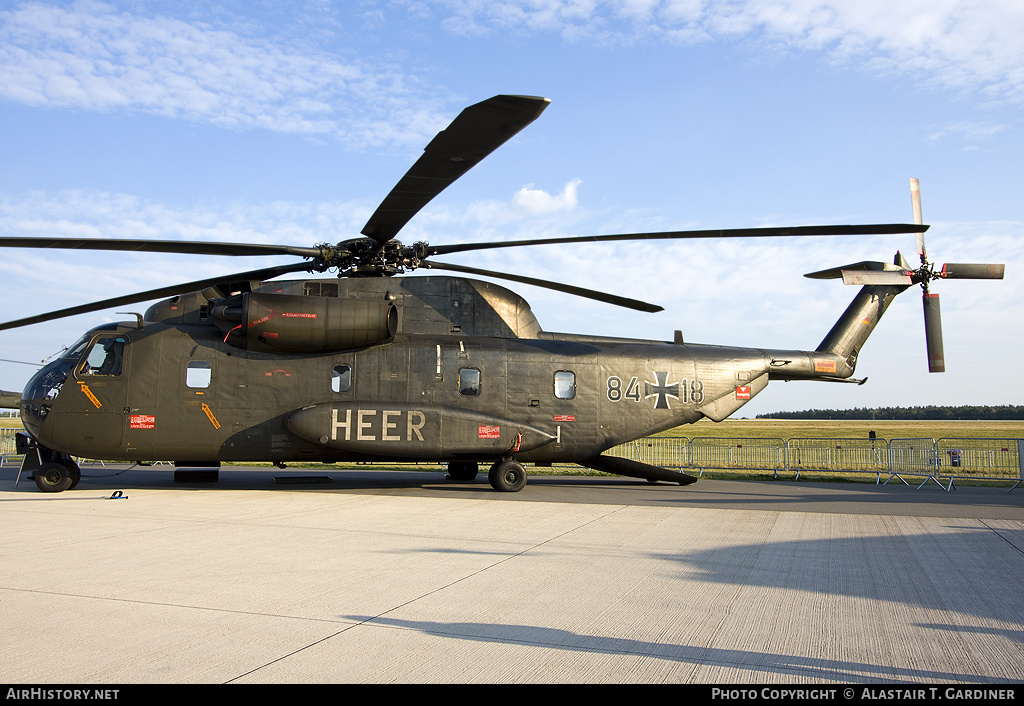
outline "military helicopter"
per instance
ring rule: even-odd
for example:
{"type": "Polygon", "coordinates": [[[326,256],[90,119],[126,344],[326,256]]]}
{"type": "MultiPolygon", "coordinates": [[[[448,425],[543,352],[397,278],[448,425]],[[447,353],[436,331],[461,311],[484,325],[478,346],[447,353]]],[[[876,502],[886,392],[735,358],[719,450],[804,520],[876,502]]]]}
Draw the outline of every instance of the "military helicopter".
{"type": "MultiPolygon", "coordinates": [[[[81,477],[73,457],[131,461],[172,460],[178,469],[218,469],[221,462],[422,462],[446,462],[451,479],[469,481],[487,465],[489,482],[497,491],[518,492],[528,480],[524,462],[541,466],[569,462],[618,475],[688,484],[697,479],[682,472],[606,455],[615,445],[704,418],[722,421],[763,390],[771,380],[863,381],[852,378],[861,349],[894,297],[914,284],[924,286],[926,321],[938,321],[938,308],[927,288],[936,278],[1001,278],[1002,265],[947,265],[938,272],[925,258],[919,207],[915,224],[815,226],[620,234],[442,245],[404,244],[394,238],[408,221],[439,193],[540,115],[550,102],[540,97],[500,95],[466,108],[435,138],[371,216],[360,237],[308,247],[236,243],[24,237],[0,237],[0,247],[159,252],[225,256],[293,256],[302,261],[150,290],[0,324],[6,330],[68,316],[162,299],[133,321],[97,325],[30,379],[19,401],[26,433],[18,434],[18,448],[40,491],[73,489],[81,477]],[[465,275],[529,284],[644,312],[661,311],[658,305],[562,283],[437,261],[432,258],[483,249],[567,243],[696,238],[849,235],[918,233],[921,266],[914,270],[899,254],[895,264],[865,262],[812,274],[864,285],[852,303],[815,351],[756,349],[684,343],[679,332],[671,342],[544,332],[525,299],[503,287],[465,275]],[[277,281],[282,275],[337,270],[337,277],[277,281]],[[418,268],[451,272],[459,276],[400,277],[418,268]]],[[[928,323],[929,341],[938,336],[936,323],[928,323]]]]}

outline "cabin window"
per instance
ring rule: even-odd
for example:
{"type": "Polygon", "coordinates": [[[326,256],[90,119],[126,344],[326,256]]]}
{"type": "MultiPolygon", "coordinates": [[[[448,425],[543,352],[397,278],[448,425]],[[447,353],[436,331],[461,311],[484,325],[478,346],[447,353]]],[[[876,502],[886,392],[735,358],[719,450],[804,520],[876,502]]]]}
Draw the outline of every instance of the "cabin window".
{"type": "Polygon", "coordinates": [[[204,389],[210,387],[212,376],[212,364],[207,361],[197,361],[188,361],[186,369],[186,386],[195,389],[204,389]]]}
{"type": "Polygon", "coordinates": [[[569,371],[557,371],[554,376],[554,393],[556,398],[563,399],[572,399],[576,396],[575,376],[573,372],[569,371]]]}
{"type": "Polygon", "coordinates": [[[478,396],[480,393],[480,370],[473,368],[466,368],[459,371],[459,389],[460,395],[467,396],[478,396]]]}
{"type": "Polygon", "coordinates": [[[109,336],[99,338],[93,343],[85,357],[81,370],[82,375],[94,375],[117,376],[121,374],[124,360],[124,350],[128,340],[122,336],[109,336]]]}
{"type": "Polygon", "coordinates": [[[331,390],[336,393],[349,391],[351,387],[351,366],[347,365],[335,365],[332,370],[331,383],[331,390]]]}

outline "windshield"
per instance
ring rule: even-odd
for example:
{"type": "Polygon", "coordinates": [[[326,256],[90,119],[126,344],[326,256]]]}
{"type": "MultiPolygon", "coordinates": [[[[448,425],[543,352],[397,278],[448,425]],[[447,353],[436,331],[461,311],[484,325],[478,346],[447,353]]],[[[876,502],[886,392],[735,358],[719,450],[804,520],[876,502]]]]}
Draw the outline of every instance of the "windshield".
{"type": "Polygon", "coordinates": [[[63,352],[60,357],[41,368],[29,381],[22,395],[21,404],[22,420],[28,432],[36,437],[38,429],[49,412],[63,385],[93,338],[93,333],[82,336],[74,345],[63,352]]]}

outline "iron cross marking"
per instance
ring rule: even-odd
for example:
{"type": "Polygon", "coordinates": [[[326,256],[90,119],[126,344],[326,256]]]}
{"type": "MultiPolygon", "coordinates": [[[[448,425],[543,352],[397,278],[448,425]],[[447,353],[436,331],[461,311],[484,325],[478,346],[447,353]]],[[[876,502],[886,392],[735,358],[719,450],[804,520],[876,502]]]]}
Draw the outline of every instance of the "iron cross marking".
{"type": "Polygon", "coordinates": [[[653,396],[657,395],[657,400],[655,405],[655,409],[671,409],[668,401],[668,397],[679,398],[679,383],[668,384],[667,380],[669,373],[667,372],[656,371],[655,374],[657,382],[652,384],[650,381],[645,381],[645,398],[649,398],[653,396]]]}

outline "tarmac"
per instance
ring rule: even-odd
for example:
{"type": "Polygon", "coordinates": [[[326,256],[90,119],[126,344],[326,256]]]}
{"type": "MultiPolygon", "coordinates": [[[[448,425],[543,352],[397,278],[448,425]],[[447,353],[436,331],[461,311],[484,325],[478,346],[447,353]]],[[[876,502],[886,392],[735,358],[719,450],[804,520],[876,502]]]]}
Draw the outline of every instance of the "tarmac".
{"type": "Polygon", "coordinates": [[[497,493],[480,477],[476,483],[452,483],[436,472],[223,469],[218,484],[174,484],[169,468],[86,467],[78,489],[44,495],[7,465],[0,472],[0,682],[7,684],[613,683],[759,684],[1012,684],[1024,682],[1024,488],[954,487],[794,482],[702,480],[688,487],[600,477],[533,477],[519,494],[497,493]]]}

